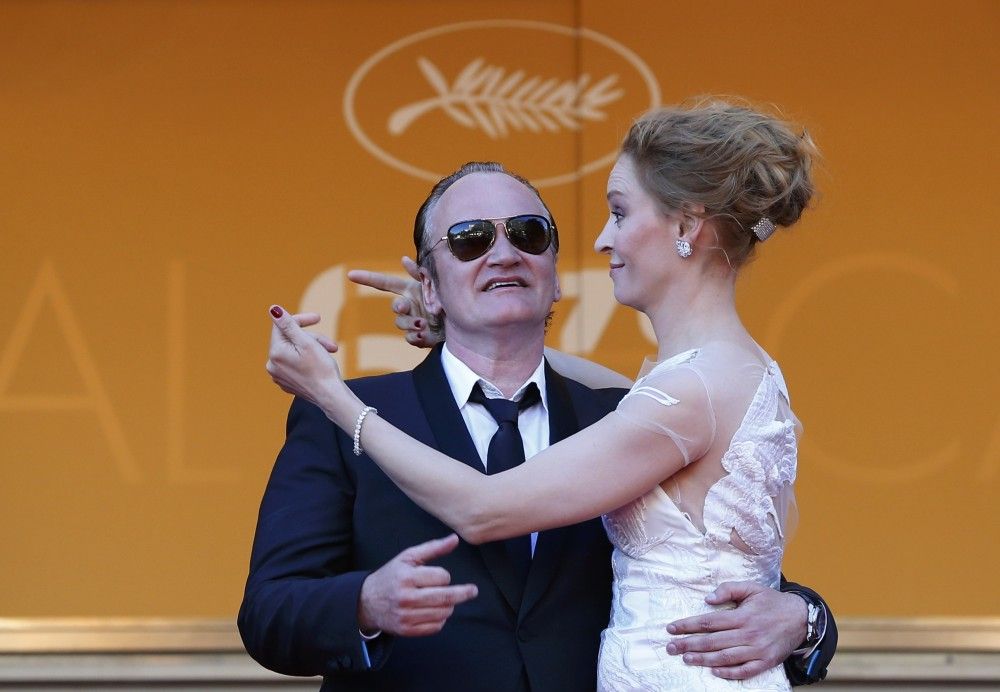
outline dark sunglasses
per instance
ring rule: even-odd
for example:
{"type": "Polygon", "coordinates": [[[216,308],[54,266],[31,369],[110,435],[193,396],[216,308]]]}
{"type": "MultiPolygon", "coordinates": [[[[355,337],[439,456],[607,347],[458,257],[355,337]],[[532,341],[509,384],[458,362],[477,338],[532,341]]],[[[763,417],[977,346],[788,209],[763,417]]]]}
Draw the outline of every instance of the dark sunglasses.
{"type": "Polygon", "coordinates": [[[459,222],[449,227],[447,234],[438,239],[425,253],[425,257],[441,242],[447,240],[450,251],[459,261],[469,261],[479,258],[491,249],[495,242],[498,223],[504,227],[508,240],[517,250],[535,255],[541,254],[552,245],[558,252],[558,236],[556,226],[546,218],[539,215],[527,214],[504,218],[467,220],[459,222]]]}

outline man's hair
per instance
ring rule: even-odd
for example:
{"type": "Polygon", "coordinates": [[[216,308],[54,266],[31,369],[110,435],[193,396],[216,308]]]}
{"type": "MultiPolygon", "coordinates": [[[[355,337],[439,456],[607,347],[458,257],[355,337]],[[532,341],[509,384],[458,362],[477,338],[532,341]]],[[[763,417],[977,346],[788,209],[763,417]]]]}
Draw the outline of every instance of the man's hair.
{"type": "MultiPolygon", "coordinates": [[[[545,209],[550,221],[555,225],[554,217],[538,191],[527,179],[505,168],[501,163],[492,161],[472,161],[464,164],[458,169],[436,183],[432,188],[428,196],[418,210],[414,222],[413,238],[418,266],[426,267],[432,281],[436,284],[438,279],[435,260],[431,251],[429,220],[431,215],[441,197],[455,182],[468,175],[475,173],[498,173],[506,175],[522,184],[534,194],[545,209]]],[[[443,317],[429,316],[430,329],[443,340],[445,328],[443,317]]]]}

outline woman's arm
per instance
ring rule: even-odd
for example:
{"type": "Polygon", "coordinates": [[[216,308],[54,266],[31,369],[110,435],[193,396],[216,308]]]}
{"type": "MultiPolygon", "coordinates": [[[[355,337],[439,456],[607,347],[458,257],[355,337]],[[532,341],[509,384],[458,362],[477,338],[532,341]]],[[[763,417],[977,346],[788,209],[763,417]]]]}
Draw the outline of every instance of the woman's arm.
{"type": "Polygon", "coordinates": [[[546,346],[545,351],[546,359],[554,370],[563,376],[577,381],[593,389],[612,388],[630,388],[634,381],[622,374],[592,361],[551,348],[546,346]]]}
{"type": "Polygon", "coordinates": [[[460,533],[469,542],[480,543],[576,523],[621,507],[644,493],[681,468],[684,459],[669,439],[633,424],[613,412],[590,427],[546,449],[514,469],[490,477],[407,436],[379,417],[365,422],[361,437],[365,451],[409,497],[460,533]]]}
{"type": "MultiPolygon", "coordinates": [[[[682,467],[685,461],[678,447],[663,435],[629,421],[614,412],[592,426],[543,451],[515,469],[489,477],[417,441],[375,415],[365,418],[360,439],[364,450],[411,499],[460,533],[468,542],[479,543],[574,523],[611,511],[640,496],[682,467]]],[[[334,423],[351,435],[364,405],[342,381],[336,363],[310,335],[300,328],[292,315],[271,313],[274,321],[268,371],[283,389],[314,401],[334,423]]]]}

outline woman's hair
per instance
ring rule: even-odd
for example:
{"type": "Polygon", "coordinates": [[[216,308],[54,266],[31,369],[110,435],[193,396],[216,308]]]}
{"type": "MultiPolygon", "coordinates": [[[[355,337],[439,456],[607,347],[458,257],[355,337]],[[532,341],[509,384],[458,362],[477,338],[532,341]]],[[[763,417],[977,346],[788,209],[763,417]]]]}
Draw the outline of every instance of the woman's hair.
{"type": "Polygon", "coordinates": [[[790,125],[773,116],[719,99],[710,99],[692,104],[661,108],[646,113],[633,124],[623,142],[620,152],[631,159],[642,187],[668,212],[691,212],[691,206],[704,205],[704,217],[713,220],[718,232],[720,246],[732,267],[736,269],[748,260],[759,240],[751,229],[764,217],[777,226],[790,226],[798,220],[813,195],[814,187],[810,174],[812,161],[818,152],[807,132],[796,133],[790,125]]]}

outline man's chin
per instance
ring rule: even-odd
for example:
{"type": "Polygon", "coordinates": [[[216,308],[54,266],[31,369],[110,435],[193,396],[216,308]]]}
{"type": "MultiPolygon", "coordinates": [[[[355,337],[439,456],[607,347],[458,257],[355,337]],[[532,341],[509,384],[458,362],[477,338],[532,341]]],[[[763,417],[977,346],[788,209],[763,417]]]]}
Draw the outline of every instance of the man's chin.
{"type": "Polygon", "coordinates": [[[549,313],[540,313],[536,310],[509,308],[507,309],[497,309],[486,316],[485,325],[499,329],[514,329],[527,330],[536,329],[540,332],[544,331],[549,313]]]}

